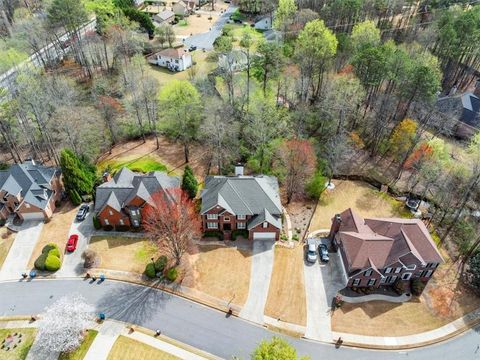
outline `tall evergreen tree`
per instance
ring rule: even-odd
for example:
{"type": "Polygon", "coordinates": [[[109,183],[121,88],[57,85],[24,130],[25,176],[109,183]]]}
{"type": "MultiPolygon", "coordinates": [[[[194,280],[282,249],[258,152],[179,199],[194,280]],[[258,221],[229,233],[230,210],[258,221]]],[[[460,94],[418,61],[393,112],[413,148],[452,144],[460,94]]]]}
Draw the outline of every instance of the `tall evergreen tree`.
{"type": "Polygon", "coordinates": [[[190,166],[187,165],[185,168],[182,180],[181,188],[188,194],[189,198],[193,199],[196,195],[198,190],[198,183],[196,179],[190,166]]]}
{"type": "Polygon", "coordinates": [[[75,205],[79,202],[80,195],[92,195],[95,176],[94,170],[85,163],[79,158],[69,149],[62,149],[60,156],[60,163],[62,171],[64,184],[66,190],[75,205]]]}

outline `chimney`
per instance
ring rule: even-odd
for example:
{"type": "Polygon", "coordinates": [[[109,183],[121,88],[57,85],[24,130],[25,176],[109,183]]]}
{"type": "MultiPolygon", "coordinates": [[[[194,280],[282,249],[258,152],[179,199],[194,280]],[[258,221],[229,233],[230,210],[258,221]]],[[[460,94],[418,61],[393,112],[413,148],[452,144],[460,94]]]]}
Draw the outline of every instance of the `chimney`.
{"type": "Polygon", "coordinates": [[[475,84],[474,95],[475,95],[480,98],[480,78],[478,79],[477,80],[475,84]]]}
{"type": "Polygon", "coordinates": [[[329,235],[329,239],[333,241],[335,236],[338,232],[340,228],[342,221],[341,216],[340,214],[336,214],[332,220],[332,224],[331,229],[329,235]]]}
{"type": "Polygon", "coordinates": [[[243,164],[239,163],[238,162],[235,166],[235,176],[243,176],[244,174],[244,168],[243,164]]]}
{"type": "Polygon", "coordinates": [[[107,171],[106,170],[103,174],[103,182],[107,182],[111,181],[112,178],[111,177],[110,173],[107,171]]]}

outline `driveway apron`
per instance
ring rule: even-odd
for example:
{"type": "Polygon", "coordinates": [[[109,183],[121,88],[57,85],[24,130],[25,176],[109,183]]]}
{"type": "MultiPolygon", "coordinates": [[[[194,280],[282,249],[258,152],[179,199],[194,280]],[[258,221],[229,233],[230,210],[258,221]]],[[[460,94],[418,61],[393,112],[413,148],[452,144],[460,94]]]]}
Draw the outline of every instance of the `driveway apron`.
{"type": "Polygon", "coordinates": [[[256,323],[263,324],[264,322],[264,310],[268,294],[270,281],[273,267],[274,255],[274,251],[273,247],[275,242],[274,240],[255,240],[253,243],[253,252],[251,274],[249,290],[249,294],[246,302],[239,315],[243,318],[256,323]]]}
{"type": "Polygon", "coordinates": [[[44,225],[42,221],[24,221],[22,228],[16,235],[12,245],[0,271],[0,280],[9,280],[21,278],[21,274],[29,271],[28,267],[28,263],[31,257],[36,244],[39,238],[42,229],[44,225]]]}

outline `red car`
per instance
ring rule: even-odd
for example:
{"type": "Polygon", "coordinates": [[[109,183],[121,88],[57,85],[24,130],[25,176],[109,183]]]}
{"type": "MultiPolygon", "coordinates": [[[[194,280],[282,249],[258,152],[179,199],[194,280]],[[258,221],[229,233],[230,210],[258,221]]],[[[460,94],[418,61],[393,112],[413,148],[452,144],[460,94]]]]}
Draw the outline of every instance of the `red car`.
{"type": "Polygon", "coordinates": [[[76,234],[72,234],[69,238],[67,244],[66,250],[69,252],[74,252],[77,246],[78,239],[78,235],[76,234]]]}

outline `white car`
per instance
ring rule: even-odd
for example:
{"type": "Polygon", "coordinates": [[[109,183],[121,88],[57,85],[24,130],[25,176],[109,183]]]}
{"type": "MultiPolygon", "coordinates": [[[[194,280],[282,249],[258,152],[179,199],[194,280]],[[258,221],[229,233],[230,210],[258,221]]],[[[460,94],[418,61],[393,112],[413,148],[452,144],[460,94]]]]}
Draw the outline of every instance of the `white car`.
{"type": "Polygon", "coordinates": [[[309,245],[308,243],[307,254],[307,262],[311,263],[315,263],[317,260],[317,252],[316,245],[311,243],[309,245]]]}

